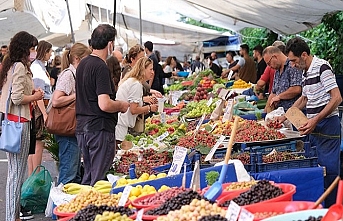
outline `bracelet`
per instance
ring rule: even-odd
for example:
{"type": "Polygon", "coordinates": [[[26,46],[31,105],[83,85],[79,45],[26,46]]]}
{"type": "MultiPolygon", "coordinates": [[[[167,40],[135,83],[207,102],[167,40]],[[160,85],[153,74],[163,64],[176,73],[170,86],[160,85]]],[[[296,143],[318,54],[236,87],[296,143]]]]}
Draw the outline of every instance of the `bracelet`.
{"type": "Polygon", "coordinates": [[[148,105],[149,109],[149,114],[151,111],[151,107],[152,106],[148,105]]]}

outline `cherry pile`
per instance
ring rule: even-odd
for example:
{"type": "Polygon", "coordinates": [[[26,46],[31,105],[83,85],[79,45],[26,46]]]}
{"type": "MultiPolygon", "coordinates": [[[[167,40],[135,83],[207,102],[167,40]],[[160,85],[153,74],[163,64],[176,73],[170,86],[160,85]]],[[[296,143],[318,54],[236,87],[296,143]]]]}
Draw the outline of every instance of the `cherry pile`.
{"type": "Polygon", "coordinates": [[[241,161],[244,165],[251,164],[250,159],[250,154],[248,152],[245,152],[241,153],[235,153],[231,155],[232,160],[233,159],[237,159],[241,161]]]}
{"type": "Polygon", "coordinates": [[[95,218],[97,214],[101,214],[105,211],[114,212],[118,212],[122,215],[127,214],[125,215],[130,216],[134,214],[134,213],[131,209],[124,207],[120,207],[122,206],[115,207],[104,205],[100,206],[96,206],[92,204],[86,207],[78,212],[71,220],[72,221],[93,221],[95,218]]]}
{"type": "Polygon", "coordinates": [[[268,121],[266,126],[269,128],[278,129],[282,128],[282,123],[278,122],[280,121],[275,120],[272,120],[268,121]]]}
{"type": "Polygon", "coordinates": [[[163,203],[163,204],[156,208],[151,210],[149,210],[144,214],[149,215],[166,215],[171,211],[179,210],[184,205],[188,205],[193,201],[191,200],[196,199],[200,200],[204,198],[199,194],[199,193],[192,190],[188,190],[188,191],[183,192],[172,198],[171,198],[163,203]]]}
{"type": "Polygon", "coordinates": [[[199,130],[194,140],[194,136],[193,134],[186,136],[180,138],[178,144],[177,142],[177,146],[180,146],[191,149],[199,145],[205,146],[211,148],[214,146],[217,141],[217,139],[210,133],[204,130],[199,130]]]}
{"type": "MultiPolygon", "coordinates": [[[[232,199],[232,200],[240,206],[243,206],[252,204],[260,202],[274,198],[279,196],[283,194],[283,193],[282,189],[271,184],[269,181],[265,180],[260,180],[256,185],[252,186],[250,190],[247,191],[242,193],[238,196],[232,199]]],[[[230,203],[230,200],[229,200],[220,205],[223,207],[228,207],[230,203]]]]}
{"type": "Polygon", "coordinates": [[[128,174],[130,166],[130,165],[134,163],[136,167],[135,171],[137,176],[139,176],[144,173],[152,174],[154,173],[153,168],[158,166],[165,165],[171,162],[172,158],[172,156],[166,151],[160,152],[156,151],[153,149],[146,149],[141,151],[140,151],[139,155],[133,152],[128,151],[124,153],[121,157],[120,161],[114,164],[114,168],[117,173],[119,173],[128,174]],[[138,160],[140,159],[141,161],[138,160]]]}
{"type": "MultiPolygon", "coordinates": [[[[239,128],[238,128],[235,141],[238,142],[251,142],[256,141],[271,140],[282,139],[287,137],[279,131],[278,131],[274,129],[268,129],[255,121],[251,120],[245,120],[243,124],[240,124],[239,128]]],[[[231,128],[229,128],[223,133],[227,134],[231,134],[231,128]]]]}

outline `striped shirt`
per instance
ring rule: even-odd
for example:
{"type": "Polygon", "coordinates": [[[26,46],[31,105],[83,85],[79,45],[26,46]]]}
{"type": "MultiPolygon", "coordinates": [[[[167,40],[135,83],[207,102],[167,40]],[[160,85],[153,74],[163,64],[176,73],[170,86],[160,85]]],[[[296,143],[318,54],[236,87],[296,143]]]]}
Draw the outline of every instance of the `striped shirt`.
{"type": "MultiPolygon", "coordinates": [[[[336,81],[335,76],[329,63],[329,62],[314,56],[311,64],[307,72],[303,74],[303,79],[302,83],[303,85],[302,96],[307,97],[307,102],[306,109],[308,118],[312,118],[316,116],[320,112],[322,111],[329,102],[331,98],[329,92],[334,88],[338,87],[336,81]]],[[[327,118],[334,115],[338,115],[338,107],[332,113],[327,116],[327,118]]]]}

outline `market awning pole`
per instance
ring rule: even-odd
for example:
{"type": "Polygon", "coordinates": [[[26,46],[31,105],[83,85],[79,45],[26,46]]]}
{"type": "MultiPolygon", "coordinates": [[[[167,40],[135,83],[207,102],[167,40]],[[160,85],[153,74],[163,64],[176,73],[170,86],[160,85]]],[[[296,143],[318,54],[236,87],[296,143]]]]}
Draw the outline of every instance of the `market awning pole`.
{"type": "Polygon", "coordinates": [[[116,0],[114,0],[114,6],[113,19],[113,27],[115,27],[116,21],[116,0]]]}
{"type": "Polygon", "coordinates": [[[72,24],[71,16],[69,7],[68,0],[65,0],[66,2],[68,13],[70,25],[71,31],[71,40],[74,45],[75,42],[75,38],[73,29],[72,24]]]}
{"type": "Polygon", "coordinates": [[[139,16],[140,24],[139,22],[140,36],[140,45],[142,45],[142,23],[141,8],[141,0],[139,0],[139,16]]]}

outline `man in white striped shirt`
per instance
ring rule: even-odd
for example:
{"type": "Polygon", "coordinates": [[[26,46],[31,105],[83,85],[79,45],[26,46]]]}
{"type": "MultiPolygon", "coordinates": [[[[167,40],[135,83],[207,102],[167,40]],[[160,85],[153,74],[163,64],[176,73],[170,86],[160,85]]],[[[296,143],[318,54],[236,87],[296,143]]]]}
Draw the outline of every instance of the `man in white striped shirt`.
{"type": "MultiPolygon", "coordinates": [[[[292,105],[301,109],[306,108],[306,113],[309,120],[299,128],[300,134],[309,135],[309,140],[312,146],[317,146],[318,163],[322,166],[326,166],[326,174],[324,182],[326,189],[340,173],[340,123],[338,115],[338,105],[342,102],[342,98],[336,82],[335,76],[330,65],[327,61],[311,55],[309,47],[305,41],[299,37],[295,37],[287,42],[286,49],[286,53],[293,66],[298,68],[303,71],[302,87],[302,96],[292,105]]],[[[328,207],[335,203],[337,188],[327,198],[325,202],[325,207],[328,207]]]]}

